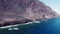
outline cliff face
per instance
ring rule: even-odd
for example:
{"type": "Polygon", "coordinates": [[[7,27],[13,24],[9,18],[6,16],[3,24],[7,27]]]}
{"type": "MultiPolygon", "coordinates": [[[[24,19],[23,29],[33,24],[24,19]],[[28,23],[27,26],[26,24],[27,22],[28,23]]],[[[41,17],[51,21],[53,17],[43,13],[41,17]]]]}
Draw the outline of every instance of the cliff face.
{"type": "Polygon", "coordinates": [[[19,4],[25,7],[22,8],[25,8],[26,11],[22,16],[26,18],[35,20],[36,19],[47,18],[51,18],[56,16],[56,13],[49,7],[44,4],[44,3],[37,0],[29,0],[23,1],[25,0],[19,0],[23,3],[19,4]],[[42,16],[46,15],[45,16],[45,17],[42,16]]]}
{"type": "Polygon", "coordinates": [[[24,11],[22,11],[22,16],[25,18],[35,20],[36,19],[47,18],[51,18],[56,16],[57,15],[50,7],[46,6],[43,2],[36,0],[24,0],[26,1],[22,0],[18,0],[20,1],[17,1],[19,5],[23,10],[24,8],[24,11]],[[23,14],[23,12],[24,12],[24,13],[23,14]],[[46,17],[43,17],[44,16],[46,17]]]}
{"type": "Polygon", "coordinates": [[[22,20],[26,19],[33,20],[45,18],[52,18],[56,16],[57,15],[50,7],[46,6],[43,2],[36,0],[0,0],[0,23],[2,23],[6,22],[19,20],[24,19],[22,20]]]}

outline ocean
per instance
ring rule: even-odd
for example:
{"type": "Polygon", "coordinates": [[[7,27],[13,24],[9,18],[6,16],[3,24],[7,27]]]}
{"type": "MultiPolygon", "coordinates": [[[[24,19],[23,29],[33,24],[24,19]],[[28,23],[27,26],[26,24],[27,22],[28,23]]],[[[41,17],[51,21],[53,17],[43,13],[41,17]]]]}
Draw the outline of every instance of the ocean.
{"type": "Polygon", "coordinates": [[[50,19],[46,21],[38,21],[41,23],[33,23],[24,25],[20,25],[12,27],[6,28],[1,28],[0,30],[0,34],[60,34],[60,18],[53,18],[51,19],[50,19]],[[14,29],[15,27],[15,31],[14,29]]]}

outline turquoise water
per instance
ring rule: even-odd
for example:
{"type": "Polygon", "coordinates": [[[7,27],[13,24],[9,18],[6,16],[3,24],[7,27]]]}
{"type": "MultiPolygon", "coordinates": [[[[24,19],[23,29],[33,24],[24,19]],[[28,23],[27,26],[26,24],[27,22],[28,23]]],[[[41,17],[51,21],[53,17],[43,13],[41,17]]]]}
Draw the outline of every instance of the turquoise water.
{"type": "MultiPolygon", "coordinates": [[[[60,18],[52,18],[54,19],[49,19],[49,20],[44,22],[31,24],[25,25],[20,25],[16,27],[20,29],[18,30],[8,30],[8,28],[2,29],[0,29],[0,34],[60,34],[60,18]]],[[[12,28],[14,28],[13,26],[12,28]]]]}

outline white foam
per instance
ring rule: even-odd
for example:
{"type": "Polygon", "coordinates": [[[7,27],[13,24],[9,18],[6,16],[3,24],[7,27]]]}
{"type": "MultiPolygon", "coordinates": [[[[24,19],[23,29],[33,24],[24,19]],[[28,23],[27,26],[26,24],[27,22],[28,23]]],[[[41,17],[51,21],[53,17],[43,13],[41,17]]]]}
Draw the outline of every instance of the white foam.
{"type": "Polygon", "coordinates": [[[0,29],[4,28],[8,28],[16,26],[18,26],[18,23],[17,25],[13,25],[2,27],[0,27],[0,29]]]}
{"type": "Polygon", "coordinates": [[[14,30],[11,28],[7,29],[10,30],[14,30]]]}
{"type": "Polygon", "coordinates": [[[13,28],[13,30],[19,30],[19,28],[13,28]]]}
{"type": "Polygon", "coordinates": [[[19,30],[19,28],[10,28],[7,30],[19,30]]]}
{"type": "Polygon", "coordinates": [[[33,23],[31,22],[27,22],[29,23],[20,24],[12,25],[8,26],[0,27],[0,29],[5,28],[16,27],[14,26],[25,25],[33,23]]]}
{"type": "Polygon", "coordinates": [[[35,23],[41,23],[38,21],[35,21],[26,23],[22,24],[19,24],[7,26],[1,27],[0,28],[1,29],[13,27],[21,25],[25,25],[35,23]]]}
{"type": "Polygon", "coordinates": [[[33,21],[33,23],[40,23],[40,21],[33,21]]]}

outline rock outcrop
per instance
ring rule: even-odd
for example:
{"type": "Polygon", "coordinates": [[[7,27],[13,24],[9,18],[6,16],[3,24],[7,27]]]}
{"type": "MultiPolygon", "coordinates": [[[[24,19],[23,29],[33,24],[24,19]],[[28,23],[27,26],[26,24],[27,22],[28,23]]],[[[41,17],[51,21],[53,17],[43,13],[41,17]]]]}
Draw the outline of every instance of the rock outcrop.
{"type": "Polygon", "coordinates": [[[43,2],[37,0],[0,0],[0,24],[5,24],[9,22],[9,23],[12,22],[13,23],[12,21],[19,21],[20,24],[20,20],[21,22],[25,22],[26,20],[24,20],[24,19],[29,19],[27,20],[28,21],[28,20],[36,20],[36,19],[42,19],[42,18],[53,18],[53,17],[56,17],[57,13],[52,10],[50,7],[45,5],[43,2]],[[23,20],[22,20],[23,19],[23,20]]]}

